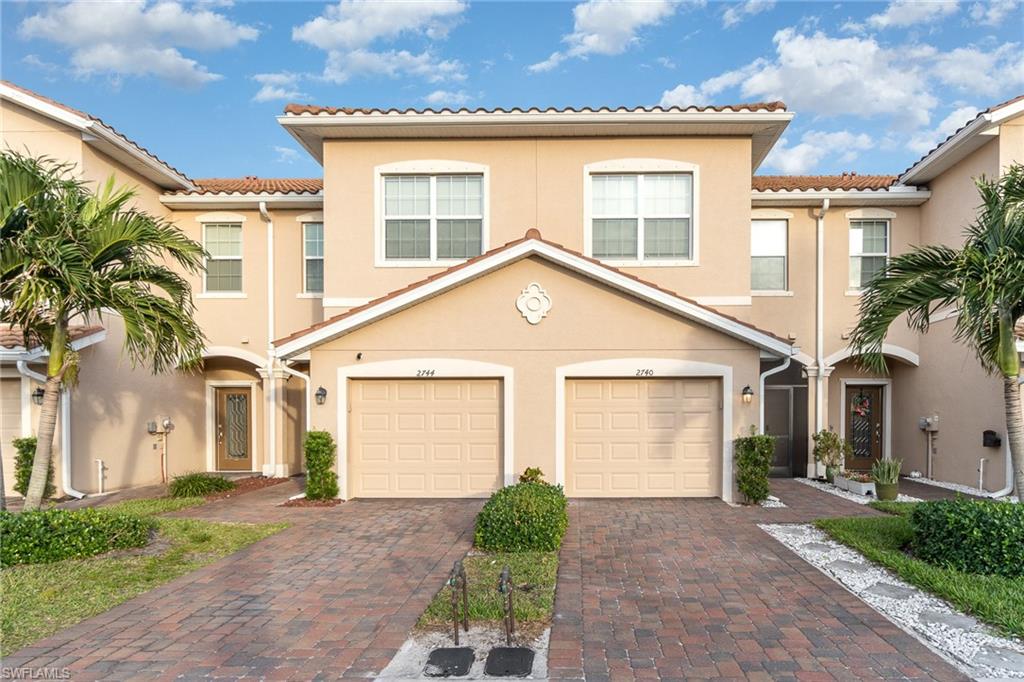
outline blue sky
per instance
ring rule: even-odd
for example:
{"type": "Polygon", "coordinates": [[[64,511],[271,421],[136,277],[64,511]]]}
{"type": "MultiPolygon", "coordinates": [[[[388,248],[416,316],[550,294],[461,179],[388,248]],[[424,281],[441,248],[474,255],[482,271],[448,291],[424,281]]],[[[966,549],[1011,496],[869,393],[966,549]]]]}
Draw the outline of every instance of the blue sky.
{"type": "Polygon", "coordinates": [[[1024,92],[1024,10],[1020,0],[941,2],[779,2],[771,0],[732,2],[649,0],[644,2],[512,3],[441,0],[374,2],[209,2],[66,3],[2,2],[1,76],[101,118],[191,176],[318,176],[321,169],[273,120],[287,101],[344,106],[409,107],[613,106],[715,104],[783,99],[798,115],[760,173],[899,172],[981,109],[1024,92]]]}

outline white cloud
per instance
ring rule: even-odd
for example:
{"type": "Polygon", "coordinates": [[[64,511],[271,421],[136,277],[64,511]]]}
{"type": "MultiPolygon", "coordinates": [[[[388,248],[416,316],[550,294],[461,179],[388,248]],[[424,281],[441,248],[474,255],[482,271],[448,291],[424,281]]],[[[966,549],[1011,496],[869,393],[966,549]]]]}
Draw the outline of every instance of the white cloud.
{"type": "Polygon", "coordinates": [[[934,60],[934,75],[940,82],[954,87],[963,92],[990,97],[996,96],[1010,87],[1024,84],[1024,54],[1019,43],[1006,43],[991,51],[985,52],[973,46],[955,49],[946,53],[936,54],[934,60]]]}
{"type": "Polygon", "coordinates": [[[464,106],[473,100],[472,96],[464,90],[452,91],[441,89],[433,91],[424,97],[423,101],[433,106],[464,106]]]}
{"type": "Polygon", "coordinates": [[[418,77],[433,82],[465,79],[464,66],[457,60],[447,60],[436,57],[430,48],[417,53],[406,50],[371,50],[376,42],[391,42],[408,35],[425,37],[430,40],[442,40],[459,21],[467,6],[463,0],[439,0],[376,2],[369,0],[341,0],[336,4],[327,6],[324,14],[292,29],[293,40],[307,43],[328,52],[323,77],[328,81],[342,83],[358,76],[418,77]]]}
{"type": "Polygon", "coordinates": [[[564,36],[562,40],[567,46],[566,50],[553,52],[547,59],[529,66],[528,70],[532,72],[550,71],[569,58],[585,58],[592,54],[609,55],[621,54],[639,41],[638,33],[641,29],[659,24],[674,13],[678,5],[677,0],[649,0],[642,2],[620,2],[613,0],[586,0],[573,7],[574,27],[573,32],[564,36]]]}
{"type": "Polygon", "coordinates": [[[301,78],[299,74],[287,72],[255,74],[251,78],[261,85],[260,89],[252,99],[257,102],[264,102],[280,100],[294,100],[306,96],[299,89],[298,85],[301,78]]]}
{"type": "Polygon", "coordinates": [[[977,2],[972,5],[969,11],[970,18],[977,23],[988,26],[999,26],[1009,17],[1019,11],[1021,6],[1021,0],[986,0],[982,2],[977,2]]]}
{"type": "Polygon", "coordinates": [[[667,69],[673,70],[678,66],[671,58],[667,57],[659,57],[655,59],[656,63],[667,69]]]}
{"type": "Polygon", "coordinates": [[[722,16],[723,27],[728,28],[735,26],[750,17],[774,8],[777,0],[747,0],[744,2],[731,5],[726,9],[722,16]]]}
{"type": "Polygon", "coordinates": [[[835,132],[809,131],[803,134],[798,144],[790,146],[788,139],[784,137],[778,142],[765,160],[764,165],[785,174],[806,174],[826,158],[835,158],[838,162],[847,163],[856,159],[860,152],[874,147],[874,141],[866,134],[857,134],[844,130],[835,132]]]}
{"type": "Polygon", "coordinates": [[[259,34],[256,28],[236,23],[204,6],[187,8],[176,2],[147,3],[142,1],[111,3],[99,3],[76,0],[66,4],[49,6],[40,13],[27,17],[18,28],[23,38],[48,40],[70,51],[72,68],[81,76],[107,74],[117,78],[123,76],[156,76],[182,86],[193,87],[221,79],[220,75],[211,72],[196,60],[184,56],[180,50],[212,51],[233,47],[244,41],[254,40],[259,34]]]}
{"type": "Polygon", "coordinates": [[[673,89],[664,91],[659,104],[664,107],[678,107],[703,106],[707,104],[709,100],[709,96],[699,87],[692,86],[687,84],[679,84],[673,89]]]}
{"type": "Polygon", "coordinates": [[[936,128],[932,129],[919,131],[912,135],[906,146],[909,150],[922,155],[928,152],[954,132],[975,118],[979,110],[972,106],[964,106],[955,110],[940,122],[936,128]]]}
{"type": "Polygon", "coordinates": [[[929,23],[941,20],[957,12],[958,8],[957,0],[893,0],[883,12],[869,16],[866,21],[867,25],[876,29],[911,26],[916,24],[929,23]]]}
{"type": "Polygon", "coordinates": [[[301,158],[301,154],[296,149],[289,147],[275,145],[272,148],[276,155],[275,162],[287,164],[292,164],[301,158]]]}

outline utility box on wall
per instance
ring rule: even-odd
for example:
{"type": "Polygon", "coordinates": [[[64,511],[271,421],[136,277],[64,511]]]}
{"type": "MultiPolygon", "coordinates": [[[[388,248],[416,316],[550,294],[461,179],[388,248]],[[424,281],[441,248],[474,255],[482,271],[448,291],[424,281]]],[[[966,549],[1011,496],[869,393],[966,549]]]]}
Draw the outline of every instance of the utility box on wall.
{"type": "Polygon", "coordinates": [[[995,430],[983,430],[983,447],[997,448],[1002,445],[1000,436],[995,430]]]}

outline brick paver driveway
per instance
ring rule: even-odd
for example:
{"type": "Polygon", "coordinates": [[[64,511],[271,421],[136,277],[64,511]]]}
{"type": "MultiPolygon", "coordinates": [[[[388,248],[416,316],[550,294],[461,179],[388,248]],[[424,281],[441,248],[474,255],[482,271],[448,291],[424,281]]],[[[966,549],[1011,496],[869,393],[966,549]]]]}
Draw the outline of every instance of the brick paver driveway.
{"type": "Polygon", "coordinates": [[[304,680],[372,676],[389,662],[443,581],[454,559],[461,557],[471,546],[473,521],[483,501],[358,501],[327,509],[284,509],[274,506],[291,491],[277,486],[179,514],[223,520],[272,521],[285,518],[295,525],[228,558],[150,592],[5,658],[4,668],[71,667],[73,680],[198,679],[207,677],[304,680]]]}
{"type": "Polygon", "coordinates": [[[865,514],[872,511],[791,481],[772,481],[775,491],[790,507],[786,509],[731,508],[718,500],[573,500],[569,533],[562,549],[555,618],[551,639],[550,670],[551,678],[598,680],[735,678],[814,680],[851,679],[963,679],[962,675],[921,644],[759,529],[760,522],[802,522],[825,516],[865,514]]]}

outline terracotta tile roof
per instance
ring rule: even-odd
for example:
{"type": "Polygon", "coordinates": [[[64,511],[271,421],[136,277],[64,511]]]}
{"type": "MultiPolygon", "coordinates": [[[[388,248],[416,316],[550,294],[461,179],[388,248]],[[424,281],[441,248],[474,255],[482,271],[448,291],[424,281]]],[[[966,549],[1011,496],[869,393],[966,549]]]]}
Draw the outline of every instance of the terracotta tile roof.
{"type": "MultiPolygon", "coordinates": [[[[20,327],[6,323],[0,325],[0,347],[8,349],[25,348],[25,338],[20,327]]],[[[68,328],[70,341],[76,341],[80,339],[102,331],[104,327],[97,325],[73,325],[68,328]]],[[[39,344],[39,340],[32,335],[29,339],[29,348],[36,348],[39,344]]]]}
{"type": "Polygon", "coordinates": [[[887,188],[895,182],[898,177],[891,175],[860,175],[854,172],[850,172],[839,175],[803,176],[773,176],[765,175],[752,177],[752,188],[757,191],[789,191],[812,190],[879,190],[887,188]]]}
{"type": "Polygon", "coordinates": [[[781,101],[733,104],[717,106],[661,107],[621,107],[543,108],[533,107],[523,108],[515,107],[507,109],[499,108],[419,109],[412,108],[396,109],[335,107],[290,103],[285,106],[284,113],[290,115],[363,115],[382,114],[405,115],[453,113],[470,115],[475,114],[520,114],[525,113],[548,114],[599,113],[678,112],[687,112],[764,111],[769,112],[786,111],[786,105],[781,101]]]}
{"type": "Polygon", "coordinates": [[[241,194],[317,194],[323,190],[323,182],[321,178],[260,178],[256,176],[245,176],[240,178],[208,178],[196,179],[192,182],[197,186],[197,191],[180,190],[173,194],[210,195],[241,194]]]}
{"type": "Polygon", "coordinates": [[[97,117],[69,106],[33,91],[6,80],[0,80],[2,84],[13,89],[77,116],[97,123],[143,154],[172,172],[187,180],[192,181],[186,174],[164,161],[144,147],[129,138],[97,117]]]}
{"type": "Polygon", "coordinates": [[[535,240],[597,265],[613,273],[625,277],[713,313],[721,317],[792,346],[791,341],[747,322],[743,321],[649,281],[566,247],[561,244],[543,239],[538,229],[530,228],[524,236],[413,283],[356,307],[274,341],[276,347],[381,304],[396,297],[424,286],[436,280],[500,253],[526,241],[535,240]]]}

